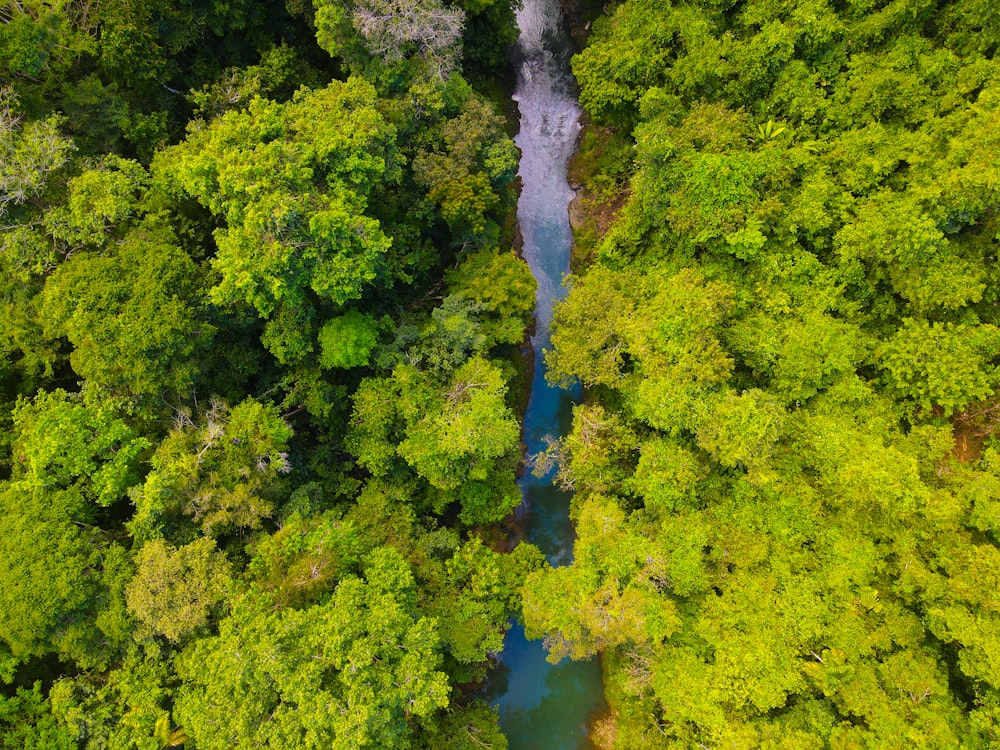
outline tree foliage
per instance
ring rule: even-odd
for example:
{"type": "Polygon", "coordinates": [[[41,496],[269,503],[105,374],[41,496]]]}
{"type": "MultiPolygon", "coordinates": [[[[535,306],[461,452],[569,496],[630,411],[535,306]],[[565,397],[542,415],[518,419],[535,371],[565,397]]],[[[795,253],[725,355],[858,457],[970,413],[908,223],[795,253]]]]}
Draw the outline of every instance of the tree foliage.
{"type": "MultiPolygon", "coordinates": [[[[634,164],[623,206],[598,244],[595,263],[570,281],[570,294],[556,310],[549,364],[552,381],[587,386],[588,404],[575,410],[572,431],[551,449],[564,482],[573,483],[578,534],[572,566],[533,572],[523,605],[527,629],[546,640],[553,657],[602,655],[615,724],[612,747],[992,747],[997,740],[994,678],[995,607],[977,594],[993,586],[984,571],[997,552],[993,521],[996,472],[993,456],[997,320],[992,291],[997,193],[983,182],[997,167],[981,157],[996,113],[998,71],[991,23],[967,2],[856,4],[664,2],[627,0],[597,22],[587,48],[573,60],[584,106],[596,122],[631,136],[634,164]]],[[[590,184],[621,178],[599,159],[590,161],[590,184]]]]}
{"type": "Polygon", "coordinates": [[[302,610],[277,611],[246,600],[235,603],[233,615],[223,623],[218,636],[196,642],[182,655],[179,668],[185,683],[178,696],[177,714],[199,746],[209,748],[265,746],[283,747],[405,747],[411,730],[406,718],[427,716],[448,703],[447,677],[437,670],[439,648],[433,622],[416,616],[413,609],[414,581],[404,561],[393,550],[377,549],[367,557],[364,577],[348,576],[340,582],[328,602],[302,610]]]}
{"type": "Polygon", "coordinates": [[[518,502],[517,370],[504,360],[525,337],[535,285],[506,224],[517,157],[495,80],[516,31],[510,2],[208,2],[24,0],[0,6],[0,747],[157,750],[167,747],[505,747],[495,711],[454,688],[483,678],[520,602],[520,585],[541,558],[530,545],[509,556],[493,551],[497,524],[518,502]]]}
{"type": "Polygon", "coordinates": [[[202,538],[176,549],[161,540],[154,540],[145,544],[136,556],[137,573],[126,589],[126,598],[130,611],[142,622],[160,634],[175,642],[206,624],[212,609],[228,595],[231,581],[227,561],[216,551],[214,540],[202,538]]]}
{"type": "Polygon", "coordinates": [[[368,196],[375,182],[396,168],[392,158],[393,131],[375,108],[375,90],[361,79],[351,79],[314,92],[304,90],[287,105],[257,98],[245,111],[234,111],[190,133],[186,141],[160,154],[153,170],[165,180],[190,195],[227,224],[214,233],[219,249],[214,263],[222,281],[211,291],[215,302],[247,302],[267,317],[280,302],[293,306],[304,304],[307,290],[337,305],[359,297],[365,285],[376,278],[381,258],[391,244],[375,219],[364,215],[368,196]]]}

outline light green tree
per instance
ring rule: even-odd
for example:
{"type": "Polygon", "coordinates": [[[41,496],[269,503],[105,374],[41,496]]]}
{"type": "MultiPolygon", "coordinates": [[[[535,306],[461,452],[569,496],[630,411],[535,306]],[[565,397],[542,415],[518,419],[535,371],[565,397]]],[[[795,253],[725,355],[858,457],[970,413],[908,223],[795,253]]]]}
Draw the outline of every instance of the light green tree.
{"type": "Polygon", "coordinates": [[[214,540],[203,538],[175,549],[162,540],[153,540],[144,545],[136,556],[136,574],[125,591],[129,609],[141,623],[174,642],[178,642],[208,624],[210,615],[230,592],[232,582],[228,562],[217,549],[214,540]]]}
{"type": "Polygon", "coordinates": [[[302,610],[275,610],[266,600],[242,598],[234,602],[232,615],[220,623],[220,635],[194,642],[181,656],[177,667],[182,681],[176,700],[176,717],[200,748],[211,749],[260,747],[402,748],[408,746],[412,721],[429,715],[448,704],[449,688],[445,675],[437,669],[440,657],[435,623],[414,612],[415,584],[408,566],[396,552],[382,547],[370,553],[363,565],[364,577],[344,577],[327,602],[302,610]]]}
{"type": "Polygon", "coordinates": [[[908,400],[918,408],[929,411],[937,405],[950,414],[991,393],[996,381],[994,369],[989,362],[997,344],[997,330],[992,324],[974,328],[946,323],[931,323],[922,319],[905,319],[896,333],[880,347],[876,353],[884,370],[887,384],[894,394],[908,400]]]}

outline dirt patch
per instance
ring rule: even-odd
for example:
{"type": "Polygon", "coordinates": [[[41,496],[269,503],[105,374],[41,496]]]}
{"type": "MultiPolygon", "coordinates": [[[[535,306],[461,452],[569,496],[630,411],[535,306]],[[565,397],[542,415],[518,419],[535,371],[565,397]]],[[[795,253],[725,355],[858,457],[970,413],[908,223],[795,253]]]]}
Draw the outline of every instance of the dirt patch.
{"type": "Polygon", "coordinates": [[[957,459],[964,463],[971,463],[976,461],[981,457],[985,442],[985,437],[969,429],[967,425],[955,424],[952,429],[955,443],[952,452],[957,459]]]}
{"type": "Polygon", "coordinates": [[[962,411],[952,416],[951,421],[953,427],[954,447],[952,453],[960,462],[969,463],[977,461],[981,456],[987,440],[1000,431],[1000,395],[991,399],[972,404],[962,411]]]}
{"type": "Polygon", "coordinates": [[[590,737],[595,747],[599,750],[610,750],[614,747],[618,734],[616,721],[614,715],[607,715],[596,720],[591,727],[590,737]]]}
{"type": "Polygon", "coordinates": [[[577,50],[582,50],[585,46],[590,33],[593,21],[610,10],[611,3],[607,3],[603,0],[560,0],[560,6],[570,34],[577,50]]]}

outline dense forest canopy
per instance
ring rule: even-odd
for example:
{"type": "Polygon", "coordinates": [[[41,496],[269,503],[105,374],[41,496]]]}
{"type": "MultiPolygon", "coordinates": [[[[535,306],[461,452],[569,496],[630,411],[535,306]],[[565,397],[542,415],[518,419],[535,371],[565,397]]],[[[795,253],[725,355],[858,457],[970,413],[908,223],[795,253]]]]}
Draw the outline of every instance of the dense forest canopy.
{"type": "Polygon", "coordinates": [[[329,0],[266,2],[28,0],[0,5],[0,749],[507,748],[494,711],[475,695],[513,615],[558,658],[603,656],[610,709],[593,733],[603,748],[1000,749],[1000,420],[1000,239],[1000,8],[984,0],[627,0],[607,7],[573,65],[588,123],[575,169],[584,189],[579,266],[557,315],[547,364],[552,382],[586,387],[570,433],[534,461],[574,492],[575,562],[555,570],[527,543],[504,554],[499,524],[521,500],[516,480],[527,364],[519,354],[536,294],[530,271],[512,250],[517,153],[505,114],[506,47],[516,36],[512,5],[504,0],[329,0]]]}
{"type": "Polygon", "coordinates": [[[328,3],[80,1],[8,3],[0,7],[0,434],[0,747],[9,748],[449,748],[506,747],[494,713],[466,687],[482,678],[520,601],[520,585],[541,557],[530,545],[502,555],[497,525],[518,502],[519,410],[526,385],[519,351],[534,302],[535,281],[511,248],[516,153],[502,108],[508,44],[516,37],[513,8],[502,0],[328,3]]]}
{"type": "Polygon", "coordinates": [[[576,410],[572,432],[541,458],[558,461],[561,481],[573,489],[578,535],[573,566],[532,573],[525,588],[524,613],[530,633],[547,638],[553,658],[603,653],[612,715],[598,727],[602,744],[617,748],[1000,748],[1000,455],[994,442],[1000,357],[997,208],[1000,203],[1000,9],[981,2],[771,0],[666,2],[626,0],[596,22],[587,48],[573,60],[583,106],[592,119],[577,167],[587,192],[581,244],[593,259],[557,312],[549,367],[555,383],[582,382],[590,395],[576,410]]]}

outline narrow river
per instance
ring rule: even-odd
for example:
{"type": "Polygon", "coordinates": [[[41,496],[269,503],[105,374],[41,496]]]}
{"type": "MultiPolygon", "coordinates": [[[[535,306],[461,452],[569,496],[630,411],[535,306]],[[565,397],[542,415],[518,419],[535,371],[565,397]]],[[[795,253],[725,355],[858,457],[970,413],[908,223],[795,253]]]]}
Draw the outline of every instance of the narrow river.
{"type": "MultiPolygon", "coordinates": [[[[535,354],[535,371],[523,428],[529,454],[543,449],[545,435],[563,436],[570,426],[572,405],[578,394],[552,388],[546,383],[543,350],[549,346],[553,306],[565,291],[561,282],[569,270],[572,237],[567,208],[574,194],[566,180],[569,159],[574,152],[579,131],[579,109],[569,63],[571,52],[557,0],[525,0],[517,15],[519,29],[518,78],[515,96],[520,112],[520,132],[515,140],[521,152],[519,173],[523,184],[517,212],[524,241],[523,253],[537,281],[536,332],[532,342],[535,354]]],[[[515,625],[509,632],[490,688],[496,691],[501,725],[510,740],[510,750],[577,750],[591,746],[586,736],[589,722],[604,704],[599,662],[562,662],[556,666],[547,662],[541,641],[526,641],[522,627],[515,625]]],[[[521,527],[527,540],[541,548],[552,565],[567,565],[572,559],[573,529],[568,516],[569,496],[552,486],[550,477],[539,479],[527,474],[520,482],[525,498],[521,527]]]]}

